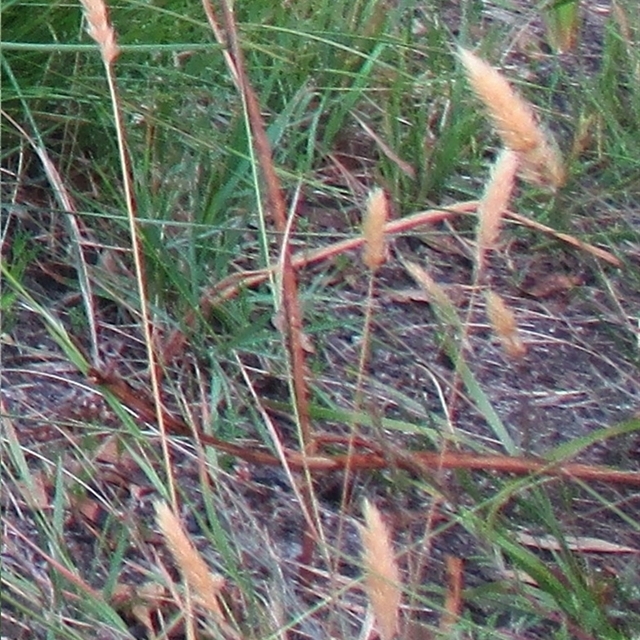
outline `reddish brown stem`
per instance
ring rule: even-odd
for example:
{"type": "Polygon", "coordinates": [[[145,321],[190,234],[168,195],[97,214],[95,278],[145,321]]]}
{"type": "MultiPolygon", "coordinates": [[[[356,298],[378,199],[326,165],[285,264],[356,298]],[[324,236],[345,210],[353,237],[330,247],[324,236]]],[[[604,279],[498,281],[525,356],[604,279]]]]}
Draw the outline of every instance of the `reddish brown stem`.
{"type": "MultiPolygon", "coordinates": [[[[287,461],[293,470],[330,471],[344,470],[347,466],[354,470],[367,470],[382,469],[395,466],[414,473],[420,469],[426,476],[441,469],[464,469],[489,471],[522,475],[533,474],[636,486],[640,486],[640,472],[622,471],[601,466],[575,463],[556,463],[534,458],[499,455],[484,455],[456,452],[405,452],[387,458],[379,452],[381,448],[358,437],[355,442],[356,446],[369,449],[369,453],[362,453],[330,455],[326,454],[310,456],[288,449],[283,450],[287,461]]],[[[180,419],[163,409],[166,429],[173,434],[197,439],[207,445],[251,463],[277,466],[281,464],[280,459],[258,445],[247,446],[224,441],[213,436],[197,432],[180,419]]],[[[111,393],[146,422],[154,424],[156,415],[153,402],[138,390],[131,387],[123,380],[113,374],[106,374],[94,369],[89,374],[89,379],[111,393]]]]}

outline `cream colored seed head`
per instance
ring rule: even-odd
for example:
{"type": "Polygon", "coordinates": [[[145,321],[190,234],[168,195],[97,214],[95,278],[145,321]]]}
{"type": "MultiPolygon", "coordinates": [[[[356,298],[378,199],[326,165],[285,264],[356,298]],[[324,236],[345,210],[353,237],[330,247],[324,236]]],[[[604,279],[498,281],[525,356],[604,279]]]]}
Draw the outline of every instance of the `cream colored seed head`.
{"type": "Polygon", "coordinates": [[[524,99],[496,69],[470,51],[459,47],[458,54],[464,67],[470,84],[477,97],[484,105],[495,127],[505,146],[520,155],[520,175],[524,180],[555,189],[561,186],[565,180],[565,172],[562,159],[553,136],[540,125],[532,105],[524,99]]]}
{"type": "Polygon", "coordinates": [[[103,0],[80,0],[84,8],[88,27],[87,31],[91,38],[99,45],[105,64],[109,65],[117,58],[119,51],[115,36],[115,32],[108,19],[108,14],[106,5],[103,0]]]}
{"type": "Polygon", "coordinates": [[[360,528],[364,557],[365,573],[365,588],[378,624],[378,630],[382,640],[392,640],[398,630],[398,617],[401,598],[400,576],[388,529],[383,521],[380,513],[374,505],[365,499],[363,507],[365,526],[360,528]]]}
{"type": "Polygon", "coordinates": [[[506,304],[500,295],[490,290],[486,292],[487,315],[493,330],[499,338],[504,350],[510,357],[518,359],[526,355],[526,347],[520,336],[514,313],[506,304]]]}
{"type": "Polygon", "coordinates": [[[363,235],[365,240],[362,258],[366,266],[372,271],[377,270],[386,260],[385,226],[388,218],[388,204],[384,189],[376,188],[371,192],[367,201],[366,209],[363,221],[363,235]]]}

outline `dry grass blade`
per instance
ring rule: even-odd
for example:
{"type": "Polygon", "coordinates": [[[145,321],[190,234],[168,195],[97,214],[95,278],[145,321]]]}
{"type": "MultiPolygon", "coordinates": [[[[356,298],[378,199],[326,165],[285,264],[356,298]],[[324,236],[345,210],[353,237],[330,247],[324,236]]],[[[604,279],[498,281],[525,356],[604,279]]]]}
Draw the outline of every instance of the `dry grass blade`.
{"type": "Polygon", "coordinates": [[[388,216],[388,205],[386,195],[382,189],[378,188],[371,192],[367,201],[366,211],[363,222],[363,236],[365,241],[363,252],[363,261],[368,268],[374,273],[386,260],[385,226],[388,216]]]}
{"type": "Polygon", "coordinates": [[[384,155],[390,160],[407,176],[412,179],[416,179],[416,170],[411,164],[401,159],[381,137],[368,125],[361,119],[357,115],[353,114],[354,119],[358,122],[367,135],[369,135],[378,146],[384,155]]]}
{"type": "Polygon", "coordinates": [[[391,640],[398,631],[398,617],[401,598],[400,575],[391,543],[389,532],[377,508],[365,499],[363,509],[366,525],[360,529],[363,547],[366,576],[365,588],[378,624],[379,633],[382,640],[391,640]]]}
{"type": "Polygon", "coordinates": [[[618,268],[622,268],[623,264],[618,258],[608,251],[582,241],[571,235],[557,231],[548,226],[514,212],[509,211],[506,214],[508,218],[519,223],[526,227],[551,235],[566,243],[590,254],[618,268]]]}
{"type": "Polygon", "coordinates": [[[224,579],[220,576],[211,572],[201,555],[197,551],[184,531],[180,522],[168,505],[162,502],[156,502],[156,521],[165,538],[167,544],[181,573],[204,607],[225,634],[235,639],[241,636],[226,623],[221,605],[218,599],[224,586],[224,579]]]}
{"type": "Polygon", "coordinates": [[[532,183],[557,189],[565,182],[565,173],[562,160],[555,141],[551,135],[540,126],[532,106],[512,88],[508,81],[495,69],[470,51],[459,48],[458,54],[464,66],[470,83],[475,93],[487,110],[497,131],[506,147],[520,154],[520,174],[523,179],[532,183]]]}
{"type": "Polygon", "coordinates": [[[548,550],[561,551],[564,545],[568,549],[583,553],[611,553],[616,554],[623,553],[640,554],[640,549],[588,536],[564,536],[561,541],[552,536],[535,536],[523,532],[516,535],[518,540],[522,544],[540,549],[548,550]]]}
{"type": "Polygon", "coordinates": [[[482,273],[486,252],[494,248],[498,239],[503,215],[509,204],[519,163],[518,154],[509,149],[503,149],[499,155],[494,167],[490,181],[487,186],[478,207],[477,252],[477,273],[482,273]]]}

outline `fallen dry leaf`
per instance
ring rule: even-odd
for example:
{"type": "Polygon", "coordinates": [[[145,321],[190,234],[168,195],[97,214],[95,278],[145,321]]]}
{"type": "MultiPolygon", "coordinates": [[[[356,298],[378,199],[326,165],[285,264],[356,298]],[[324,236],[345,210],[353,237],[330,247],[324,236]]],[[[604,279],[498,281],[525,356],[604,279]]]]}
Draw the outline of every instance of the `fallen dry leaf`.
{"type": "MultiPolygon", "coordinates": [[[[565,536],[564,543],[566,547],[573,551],[584,552],[611,553],[640,553],[640,549],[617,544],[593,537],[587,537],[565,536]]],[[[518,541],[522,544],[544,550],[560,550],[564,547],[557,539],[550,536],[535,536],[524,533],[517,534],[518,541]]]]}

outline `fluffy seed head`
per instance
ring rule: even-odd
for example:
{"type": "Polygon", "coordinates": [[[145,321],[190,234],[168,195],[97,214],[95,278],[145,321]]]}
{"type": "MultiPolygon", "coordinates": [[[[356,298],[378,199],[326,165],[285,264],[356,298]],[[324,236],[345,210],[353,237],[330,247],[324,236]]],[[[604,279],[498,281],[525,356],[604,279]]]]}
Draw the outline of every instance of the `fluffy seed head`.
{"type": "Polygon", "coordinates": [[[385,262],[386,258],[385,226],[388,216],[388,204],[384,189],[376,188],[371,192],[367,201],[366,211],[363,221],[363,233],[365,240],[362,258],[364,263],[371,271],[375,271],[385,262]]]}
{"type": "Polygon", "coordinates": [[[505,351],[510,357],[517,359],[524,357],[526,354],[526,347],[520,337],[516,320],[513,311],[509,308],[501,297],[493,291],[490,290],[486,292],[486,300],[487,314],[492,327],[494,331],[500,340],[505,351]]]}
{"type": "Polygon", "coordinates": [[[119,53],[119,49],[115,37],[115,32],[108,19],[108,13],[106,5],[103,0],[80,0],[84,8],[87,22],[87,32],[99,45],[104,62],[109,65],[115,60],[119,53]]]}
{"type": "Polygon", "coordinates": [[[509,149],[503,149],[499,155],[494,166],[491,177],[478,207],[478,227],[477,231],[478,271],[482,271],[486,251],[494,248],[498,240],[503,213],[507,209],[519,164],[519,154],[509,149]]]}
{"type": "Polygon", "coordinates": [[[156,507],[156,521],[165,538],[167,544],[182,574],[202,603],[217,622],[223,623],[224,619],[223,612],[219,602],[218,597],[224,585],[224,579],[210,571],[202,557],[192,544],[172,510],[163,502],[157,502],[156,507]]]}
{"type": "Polygon", "coordinates": [[[557,145],[551,134],[543,129],[539,124],[532,105],[525,100],[496,69],[468,50],[459,47],[458,54],[464,67],[470,84],[474,92],[486,108],[500,137],[506,147],[520,154],[521,158],[521,177],[525,180],[555,189],[564,184],[565,176],[563,164],[557,145]]]}
{"type": "Polygon", "coordinates": [[[377,508],[365,499],[363,507],[363,512],[365,519],[365,526],[360,527],[366,575],[365,588],[378,624],[379,633],[382,640],[392,640],[398,630],[398,616],[401,597],[401,592],[399,571],[391,543],[389,532],[377,508]]]}

